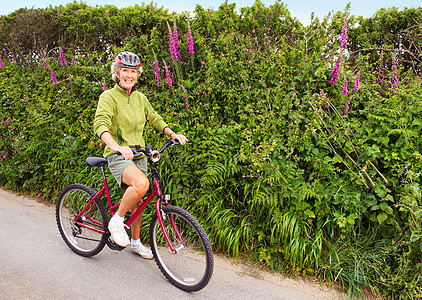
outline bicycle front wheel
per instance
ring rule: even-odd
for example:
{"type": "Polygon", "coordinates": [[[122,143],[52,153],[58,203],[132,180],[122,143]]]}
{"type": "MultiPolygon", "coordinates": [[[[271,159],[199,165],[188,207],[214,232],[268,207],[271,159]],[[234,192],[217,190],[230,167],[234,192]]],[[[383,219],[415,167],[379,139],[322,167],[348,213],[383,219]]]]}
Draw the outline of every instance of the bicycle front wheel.
{"type": "Polygon", "coordinates": [[[172,284],[181,289],[188,292],[194,292],[203,289],[208,283],[212,276],[214,263],[212,248],[209,240],[204,230],[198,221],[188,212],[181,208],[173,206],[168,206],[161,209],[165,229],[173,246],[176,251],[172,253],[161,228],[157,215],[155,214],[151,221],[150,228],[150,242],[155,261],[162,272],[165,276],[172,284]]]}
{"type": "Polygon", "coordinates": [[[60,195],[56,207],[56,219],[59,231],[65,242],[72,251],[82,256],[89,257],[98,254],[104,247],[106,243],[107,237],[105,233],[107,224],[107,217],[105,208],[100,198],[95,199],[91,204],[90,201],[96,193],[91,189],[84,185],[80,184],[71,184],[64,189],[60,195]]]}

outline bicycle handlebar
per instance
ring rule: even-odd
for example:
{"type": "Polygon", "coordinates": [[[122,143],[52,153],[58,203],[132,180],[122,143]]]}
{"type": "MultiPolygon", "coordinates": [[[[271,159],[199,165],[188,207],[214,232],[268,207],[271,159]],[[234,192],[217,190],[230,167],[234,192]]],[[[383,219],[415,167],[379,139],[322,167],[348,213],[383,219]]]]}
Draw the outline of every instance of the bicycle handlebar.
{"type": "MultiPolygon", "coordinates": [[[[139,145],[129,145],[129,146],[132,151],[134,155],[134,158],[143,156],[144,155],[150,158],[151,161],[156,162],[160,159],[160,154],[168,148],[172,146],[178,145],[180,144],[179,140],[175,139],[174,140],[170,139],[167,139],[163,147],[159,150],[154,150],[152,145],[147,145],[143,147],[139,145]]],[[[121,153],[117,152],[118,155],[121,155],[121,153]]]]}

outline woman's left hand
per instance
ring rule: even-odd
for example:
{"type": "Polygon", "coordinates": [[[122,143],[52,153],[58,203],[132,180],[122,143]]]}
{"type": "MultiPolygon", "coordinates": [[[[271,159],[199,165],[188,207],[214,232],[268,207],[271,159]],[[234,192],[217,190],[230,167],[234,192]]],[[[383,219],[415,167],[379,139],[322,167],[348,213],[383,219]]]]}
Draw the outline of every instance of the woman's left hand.
{"type": "Polygon", "coordinates": [[[176,139],[181,143],[179,144],[185,145],[185,144],[188,140],[184,135],[180,134],[175,134],[175,133],[171,135],[172,140],[176,139]]]}

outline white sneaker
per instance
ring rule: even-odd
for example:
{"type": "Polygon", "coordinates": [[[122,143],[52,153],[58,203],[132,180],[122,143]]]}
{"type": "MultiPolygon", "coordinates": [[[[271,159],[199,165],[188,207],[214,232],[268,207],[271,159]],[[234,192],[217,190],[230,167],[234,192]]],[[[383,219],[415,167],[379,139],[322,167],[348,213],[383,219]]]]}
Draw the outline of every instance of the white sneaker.
{"type": "Polygon", "coordinates": [[[150,249],[146,248],[141,242],[140,244],[133,246],[135,245],[131,245],[131,251],[134,253],[138,254],[145,259],[153,259],[153,255],[150,249]]]}
{"type": "Polygon", "coordinates": [[[123,223],[118,221],[113,218],[111,218],[109,222],[108,227],[109,230],[111,235],[111,239],[117,244],[123,247],[130,245],[130,241],[128,236],[125,230],[124,225],[123,223]]]}

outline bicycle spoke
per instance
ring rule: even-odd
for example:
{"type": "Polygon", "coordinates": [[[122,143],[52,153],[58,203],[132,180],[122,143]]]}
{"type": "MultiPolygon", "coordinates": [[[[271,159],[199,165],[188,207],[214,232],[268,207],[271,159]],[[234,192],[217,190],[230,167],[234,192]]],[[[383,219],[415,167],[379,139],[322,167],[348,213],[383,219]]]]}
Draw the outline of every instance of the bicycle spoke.
{"type": "Polygon", "coordinates": [[[180,208],[171,206],[163,208],[165,218],[163,217],[164,227],[173,246],[176,251],[173,253],[170,248],[162,231],[156,216],[151,222],[150,233],[151,248],[152,248],[156,262],[165,276],[176,286],[186,291],[197,291],[206,286],[212,274],[213,266],[213,256],[211,246],[207,237],[204,231],[196,219],[186,211],[180,208]]]}
{"type": "Polygon", "coordinates": [[[65,188],[59,198],[56,209],[56,217],[60,232],[67,245],[76,253],[83,256],[91,256],[96,254],[103,249],[106,241],[105,232],[105,226],[107,219],[104,206],[99,199],[89,202],[96,193],[84,185],[74,184],[65,188]],[[84,211],[82,215],[80,213],[84,211]]]}

